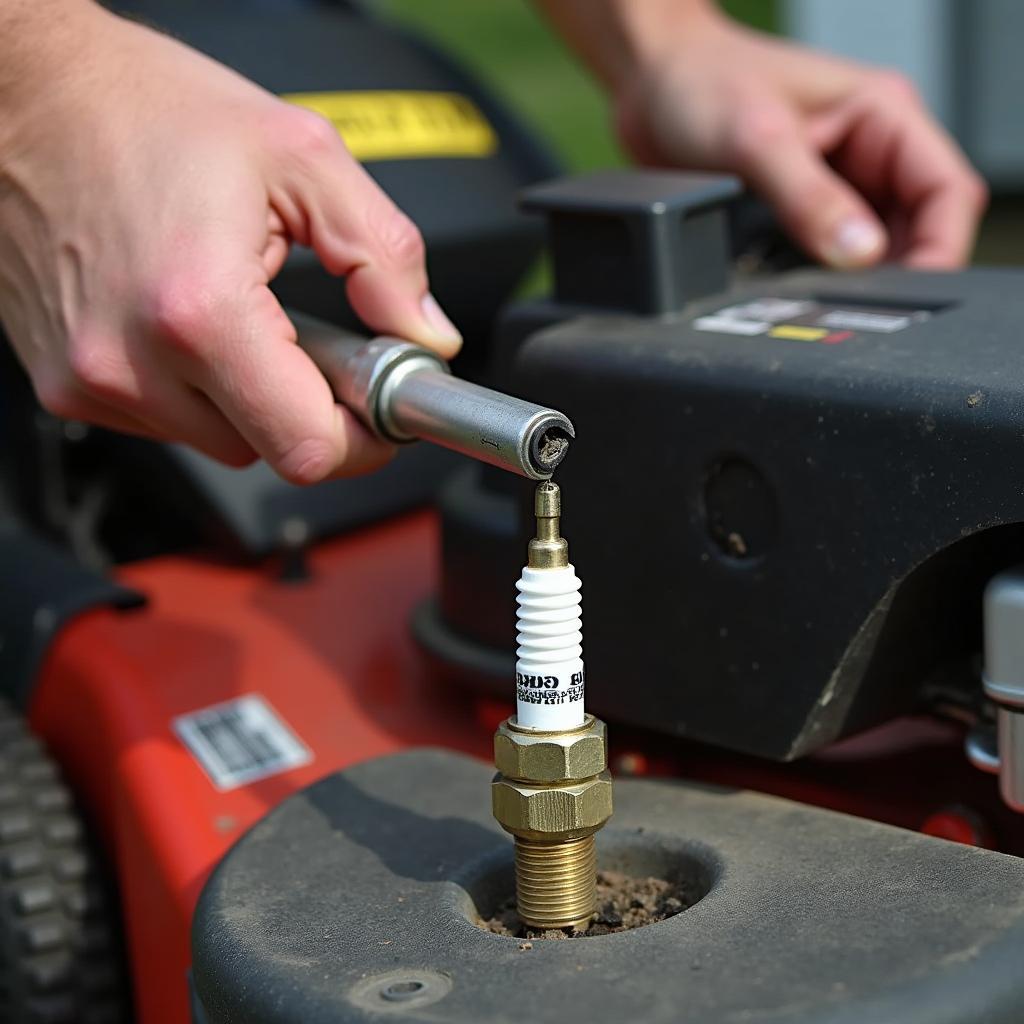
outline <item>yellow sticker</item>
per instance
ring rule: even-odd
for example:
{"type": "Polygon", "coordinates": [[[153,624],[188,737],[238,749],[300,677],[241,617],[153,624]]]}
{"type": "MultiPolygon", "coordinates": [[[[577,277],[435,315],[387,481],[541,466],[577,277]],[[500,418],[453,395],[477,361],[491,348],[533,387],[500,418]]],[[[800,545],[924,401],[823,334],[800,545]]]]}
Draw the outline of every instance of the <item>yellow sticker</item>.
{"type": "Polygon", "coordinates": [[[333,123],[354,156],[361,161],[400,159],[423,157],[487,157],[499,148],[496,134],[477,106],[468,98],[457,93],[413,91],[363,91],[359,92],[321,92],[284,94],[283,99],[319,113],[333,123]]]}
{"type": "Polygon", "coordinates": [[[771,337],[793,340],[808,341],[816,341],[822,339],[829,333],[827,329],[791,324],[782,324],[773,328],[768,332],[771,337]]]}

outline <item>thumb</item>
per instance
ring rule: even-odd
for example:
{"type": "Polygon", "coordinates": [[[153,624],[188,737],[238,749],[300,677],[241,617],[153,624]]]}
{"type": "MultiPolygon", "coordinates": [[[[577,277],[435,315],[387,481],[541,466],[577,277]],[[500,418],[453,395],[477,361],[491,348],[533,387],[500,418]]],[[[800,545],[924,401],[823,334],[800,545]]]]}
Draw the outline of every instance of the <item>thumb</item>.
{"type": "Polygon", "coordinates": [[[795,125],[787,125],[783,132],[772,132],[770,138],[755,131],[759,144],[743,147],[738,169],[755,190],[761,194],[774,209],[782,224],[811,255],[823,263],[838,268],[854,268],[875,264],[886,252],[889,242],[885,227],[865,199],[829,166],[821,154],[804,138],[795,125]]]}
{"type": "Polygon", "coordinates": [[[346,277],[346,291],[355,312],[371,329],[420,343],[449,359],[461,347],[461,336],[429,291],[422,236],[414,224],[393,202],[354,159],[331,124],[303,110],[294,113],[305,120],[309,142],[291,150],[287,208],[279,211],[295,240],[312,247],[328,272],[346,277]]]}

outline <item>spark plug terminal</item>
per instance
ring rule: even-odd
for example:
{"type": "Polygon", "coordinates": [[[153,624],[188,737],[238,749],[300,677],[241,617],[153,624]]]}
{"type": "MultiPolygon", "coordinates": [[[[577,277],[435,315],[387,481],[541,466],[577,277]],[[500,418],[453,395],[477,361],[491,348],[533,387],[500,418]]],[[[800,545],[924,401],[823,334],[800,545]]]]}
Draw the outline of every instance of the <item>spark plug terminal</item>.
{"type": "Polygon", "coordinates": [[[551,569],[568,567],[568,543],[560,534],[561,502],[561,492],[559,486],[551,481],[544,481],[535,489],[535,500],[536,536],[528,542],[528,567],[535,569],[551,569]]]}

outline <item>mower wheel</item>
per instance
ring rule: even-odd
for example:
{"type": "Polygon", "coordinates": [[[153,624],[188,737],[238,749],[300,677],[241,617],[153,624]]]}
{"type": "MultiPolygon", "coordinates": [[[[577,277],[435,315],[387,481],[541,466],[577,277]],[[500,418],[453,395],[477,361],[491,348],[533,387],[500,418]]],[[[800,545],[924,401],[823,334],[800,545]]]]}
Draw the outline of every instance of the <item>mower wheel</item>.
{"type": "Polygon", "coordinates": [[[56,764],[19,714],[0,700],[0,1020],[8,1024],[117,1024],[128,1019],[119,918],[89,843],[85,827],[56,764]]]}

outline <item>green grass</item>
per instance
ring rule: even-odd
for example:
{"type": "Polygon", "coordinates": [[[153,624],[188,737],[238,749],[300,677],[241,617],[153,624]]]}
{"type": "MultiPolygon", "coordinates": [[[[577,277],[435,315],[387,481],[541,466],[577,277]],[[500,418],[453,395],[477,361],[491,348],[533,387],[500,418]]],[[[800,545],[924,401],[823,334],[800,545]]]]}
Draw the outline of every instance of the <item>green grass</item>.
{"type": "MultiPolygon", "coordinates": [[[[624,158],[609,127],[605,97],[527,0],[380,0],[380,8],[437,42],[488,85],[544,137],[569,170],[580,170],[623,163],[624,158]]],[[[768,31],[775,27],[775,0],[733,0],[723,5],[731,14],[768,31]]]]}

